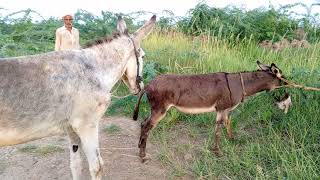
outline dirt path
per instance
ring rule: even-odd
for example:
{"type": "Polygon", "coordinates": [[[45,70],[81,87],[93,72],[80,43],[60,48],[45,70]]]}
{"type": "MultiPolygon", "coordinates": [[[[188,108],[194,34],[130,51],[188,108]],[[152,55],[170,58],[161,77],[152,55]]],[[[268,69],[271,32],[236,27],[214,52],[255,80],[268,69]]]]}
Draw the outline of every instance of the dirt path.
{"type": "MultiPolygon", "coordinates": [[[[126,179],[134,180],[151,179],[155,179],[159,180],[167,178],[168,171],[162,167],[156,159],[156,151],[151,144],[148,144],[148,151],[151,155],[152,161],[142,165],[138,156],[138,150],[137,146],[138,140],[138,135],[140,130],[139,123],[126,118],[114,117],[103,119],[100,124],[100,144],[102,157],[104,160],[105,179],[119,180],[126,179]]],[[[50,137],[24,144],[10,147],[0,148],[0,180],[45,180],[52,179],[67,180],[71,179],[71,175],[69,165],[69,160],[68,139],[61,137],[50,137]]],[[[84,173],[88,175],[88,171],[84,173]]],[[[88,179],[88,177],[84,177],[84,179],[88,179]]]]}

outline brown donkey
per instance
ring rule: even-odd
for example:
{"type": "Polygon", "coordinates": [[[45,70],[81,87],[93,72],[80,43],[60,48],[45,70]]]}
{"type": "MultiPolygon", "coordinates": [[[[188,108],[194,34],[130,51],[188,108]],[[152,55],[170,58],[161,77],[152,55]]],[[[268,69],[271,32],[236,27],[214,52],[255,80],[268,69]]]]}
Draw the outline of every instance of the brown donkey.
{"type": "Polygon", "coordinates": [[[156,126],[159,121],[163,118],[170,107],[175,107],[181,112],[194,114],[217,111],[215,130],[215,142],[213,146],[213,151],[218,155],[222,154],[219,148],[222,122],[227,129],[228,138],[233,138],[230,119],[228,113],[234,109],[243,101],[246,96],[250,96],[265,90],[268,91],[274,89],[281,84],[281,70],[273,63],[269,66],[262,64],[258,61],[256,62],[261,70],[251,72],[231,73],[226,73],[222,72],[216,73],[196,75],[174,75],[170,74],[164,75],[160,75],[150,82],[141,93],[134,111],[133,119],[137,121],[140,101],[144,93],[146,93],[151,107],[151,116],[146,119],[141,125],[141,134],[139,143],[140,155],[143,161],[146,160],[146,143],[149,131],[156,126]]]}

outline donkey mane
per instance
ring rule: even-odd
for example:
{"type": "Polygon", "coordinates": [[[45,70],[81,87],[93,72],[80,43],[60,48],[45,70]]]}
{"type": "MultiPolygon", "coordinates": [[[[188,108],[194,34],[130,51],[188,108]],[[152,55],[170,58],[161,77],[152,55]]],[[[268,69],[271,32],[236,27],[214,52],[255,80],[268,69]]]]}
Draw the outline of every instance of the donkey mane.
{"type": "Polygon", "coordinates": [[[119,38],[122,34],[123,35],[129,36],[128,31],[127,31],[123,34],[117,31],[118,32],[114,32],[109,38],[109,36],[107,37],[99,38],[93,41],[87,43],[84,47],[85,48],[87,48],[95,46],[106,43],[109,43],[115,39],[119,38]]]}
{"type": "Polygon", "coordinates": [[[239,74],[250,73],[254,73],[263,72],[268,73],[274,76],[275,76],[275,75],[267,71],[262,70],[258,69],[258,70],[249,71],[248,69],[248,71],[234,72],[224,72],[222,73],[229,74],[239,74]]]}

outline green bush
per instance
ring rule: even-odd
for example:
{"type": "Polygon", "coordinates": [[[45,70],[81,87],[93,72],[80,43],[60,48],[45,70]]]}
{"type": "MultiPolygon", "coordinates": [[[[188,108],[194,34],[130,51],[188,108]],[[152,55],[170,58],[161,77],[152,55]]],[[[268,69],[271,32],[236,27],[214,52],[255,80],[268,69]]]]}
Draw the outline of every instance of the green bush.
{"type": "MultiPolygon", "coordinates": [[[[252,37],[257,41],[268,40],[273,40],[277,41],[284,37],[290,39],[294,39],[294,31],[300,27],[303,28],[308,35],[308,40],[316,41],[320,35],[319,14],[316,14],[312,16],[310,10],[312,8],[300,3],[289,5],[276,9],[272,6],[265,8],[260,8],[249,11],[230,6],[223,8],[210,7],[206,4],[200,3],[193,9],[191,9],[189,15],[185,17],[180,21],[178,23],[179,29],[186,34],[197,35],[204,33],[208,33],[219,38],[225,38],[236,37],[242,39],[252,37]],[[291,9],[297,6],[301,6],[307,8],[309,14],[300,15],[293,18],[291,9]]],[[[318,4],[314,4],[313,6],[320,5],[318,4]]]]}

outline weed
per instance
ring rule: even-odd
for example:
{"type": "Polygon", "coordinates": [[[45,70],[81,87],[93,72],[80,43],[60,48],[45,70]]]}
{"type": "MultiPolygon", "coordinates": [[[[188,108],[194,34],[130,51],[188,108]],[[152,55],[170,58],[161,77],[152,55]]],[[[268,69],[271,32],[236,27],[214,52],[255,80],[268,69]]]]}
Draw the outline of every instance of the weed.
{"type": "Polygon", "coordinates": [[[27,153],[32,153],[44,156],[50,154],[59,152],[63,152],[64,150],[64,149],[58,146],[52,145],[39,146],[33,145],[27,145],[19,149],[20,152],[27,153]]]}
{"type": "Polygon", "coordinates": [[[111,134],[118,134],[121,130],[122,129],[118,126],[114,124],[112,124],[110,125],[105,127],[103,130],[105,133],[113,135],[111,134]]]}

